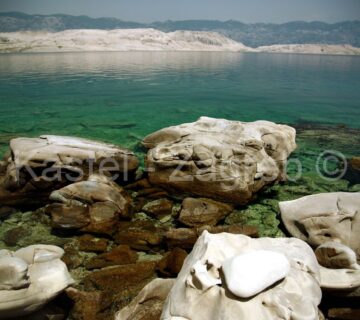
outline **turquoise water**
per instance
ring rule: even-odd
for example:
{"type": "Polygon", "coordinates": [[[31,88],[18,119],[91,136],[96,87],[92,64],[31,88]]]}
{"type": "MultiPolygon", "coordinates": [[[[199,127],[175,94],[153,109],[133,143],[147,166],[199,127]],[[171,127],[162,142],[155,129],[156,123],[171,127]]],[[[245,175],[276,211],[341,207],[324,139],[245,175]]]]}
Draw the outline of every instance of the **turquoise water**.
{"type": "Polygon", "coordinates": [[[355,128],[360,128],[360,57],[274,54],[208,53],[161,53],[131,52],[123,53],[10,54],[0,56],[0,152],[4,151],[10,138],[21,135],[34,136],[41,134],[53,134],[72,135],[99,139],[132,147],[145,135],[165,126],[192,121],[203,115],[247,121],[262,119],[291,124],[312,122],[323,124],[342,124],[355,128]]]}

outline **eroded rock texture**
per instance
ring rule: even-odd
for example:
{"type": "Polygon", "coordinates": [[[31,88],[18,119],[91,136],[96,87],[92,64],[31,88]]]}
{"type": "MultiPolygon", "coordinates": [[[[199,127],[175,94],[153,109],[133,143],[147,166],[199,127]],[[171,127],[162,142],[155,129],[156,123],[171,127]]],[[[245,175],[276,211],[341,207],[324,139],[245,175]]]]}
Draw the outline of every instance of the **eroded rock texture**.
{"type": "Polygon", "coordinates": [[[17,138],[10,141],[10,154],[1,165],[0,176],[0,203],[4,205],[43,204],[47,199],[50,192],[73,182],[84,180],[92,173],[99,173],[112,176],[120,180],[130,180],[138,166],[138,160],[131,151],[112,145],[74,137],[50,136],[41,136],[37,138],[17,138]]]}
{"type": "Polygon", "coordinates": [[[284,178],[283,169],[289,154],[296,148],[295,139],[295,129],[285,125],[280,125],[266,121],[259,121],[248,123],[201,117],[197,122],[166,128],[149,135],[143,141],[144,146],[150,149],[147,155],[146,164],[149,174],[149,179],[152,184],[161,186],[171,190],[242,204],[249,202],[255,193],[266,185],[284,178]]]}
{"type": "MultiPolygon", "coordinates": [[[[187,258],[179,275],[166,300],[161,319],[166,320],[185,319],[198,320],[263,319],[292,319],[315,320],[319,319],[318,305],[321,299],[321,292],[319,284],[319,268],[314,253],[306,243],[298,239],[292,238],[282,238],[274,239],[270,238],[252,239],[244,235],[220,234],[210,234],[205,231],[196,243],[193,250],[187,258]],[[246,299],[237,297],[230,292],[228,282],[237,277],[236,269],[226,271],[234,273],[223,277],[223,264],[229,259],[241,255],[264,250],[268,250],[277,253],[286,258],[290,266],[289,272],[282,272],[284,263],[280,263],[279,278],[285,277],[262,291],[246,299]]],[[[250,274],[254,282],[262,282],[261,277],[257,277],[254,270],[254,274],[250,274]]],[[[267,268],[267,264],[262,262],[262,269],[267,268]]],[[[263,283],[258,283],[256,287],[260,288],[263,283]]],[[[269,270],[277,267],[272,265],[269,270]]],[[[251,272],[251,267],[246,269],[251,272]]]]}
{"type": "Polygon", "coordinates": [[[55,202],[47,206],[46,210],[51,216],[54,228],[73,229],[78,229],[82,231],[109,234],[114,233],[120,217],[127,217],[130,209],[131,199],[123,189],[123,188],[104,176],[95,175],[91,175],[87,181],[82,181],[74,183],[63,188],[52,192],[49,199],[55,202]]]}
{"type": "Polygon", "coordinates": [[[33,245],[14,252],[6,250],[0,250],[0,319],[16,317],[26,315],[39,309],[73,282],[65,264],[60,259],[65,252],[59,247],[48,245],[33,245]]]}
{"type": "Polygon", "coordinates": [[[316,254],[321,267],[321,283],[322,287],[332,289],[354,289],[360,286],[360,266],[357,264],[360,259],[360,193],[326,193],[307,196],[296,200],[283,202],[279,203],[282,219],[287,229],[292,235],[301,239],[307,242],[316,249],[316,254]]]}

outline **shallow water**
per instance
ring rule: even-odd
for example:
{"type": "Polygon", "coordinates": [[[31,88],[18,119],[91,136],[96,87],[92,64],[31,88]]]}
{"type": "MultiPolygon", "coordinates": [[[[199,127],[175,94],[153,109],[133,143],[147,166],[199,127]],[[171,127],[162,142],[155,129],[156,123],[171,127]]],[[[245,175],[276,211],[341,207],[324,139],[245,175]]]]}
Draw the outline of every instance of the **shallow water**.
{"type": "MultiPolygon", "coordinates": [[[[120,144],[133,148],[142,137],[162,127],[192,121],[203,115],[247,121],[262,119],[291,124],[313,122],[319,124],[342,124],[355,128],[360,128],[360,57],[306,55],[235,53],[190,53],[136,52],[116,53],[11,54],[0,55],[0,153],[4,152],[10,138],[20,135],[33,136],[45,133],[89,137],[120,144]]],[[[355,155],[358,148],[355,144],[354,149],[346,152],[355,155]]]]}

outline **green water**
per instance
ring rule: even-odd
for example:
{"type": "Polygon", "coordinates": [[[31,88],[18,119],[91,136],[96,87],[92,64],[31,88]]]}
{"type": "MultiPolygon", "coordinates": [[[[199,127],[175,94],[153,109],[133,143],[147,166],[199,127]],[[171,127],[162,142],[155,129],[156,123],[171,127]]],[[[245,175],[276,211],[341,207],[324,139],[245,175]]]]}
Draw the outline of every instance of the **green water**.
{"type": "MultiPolygon", "coordinates": [[[[274,54],[208,53],[159,53],[131,52],[127,53],[75,53],[53,54],[12,54],[0,56],[0,152],[4,153],[10,138],[21,135],[34,136],[41,134],[73,135],[103,140],[134,148],[139,139],[149,133],[166,126],[193,121],[202,115],[247,121],[262,119],[291,124],[311,122],[323,124],[342,124],[355,128],[360,128],[360,57],[274,54]]],[[[359,146],[354,145],[351,153],[355,153],[359,146]]]]}

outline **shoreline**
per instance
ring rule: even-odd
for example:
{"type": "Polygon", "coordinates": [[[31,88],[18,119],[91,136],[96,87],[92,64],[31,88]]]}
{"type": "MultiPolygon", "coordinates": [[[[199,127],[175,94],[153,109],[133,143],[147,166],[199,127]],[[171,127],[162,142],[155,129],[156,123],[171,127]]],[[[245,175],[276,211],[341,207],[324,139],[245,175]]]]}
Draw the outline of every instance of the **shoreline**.
{"type": "Polygon", "coordinates": [[[276,44],[268,46],[263,46],[255,48],[248,47],[241,43],[215,32],[193,31],[186,31],[164,32],[154,29],[117,29],[113,30],[85,29],[76,29],[57,32],[39,32],[27,31],[4,33],[0,33],[0,53],[74,53],[79,52],[83,53],[94,52],[210,52],[253,53],[273,53],[296,54],[352,56],[360,55],[360,49],[346,44],[339,45],[319,44],[276,44]]]}

